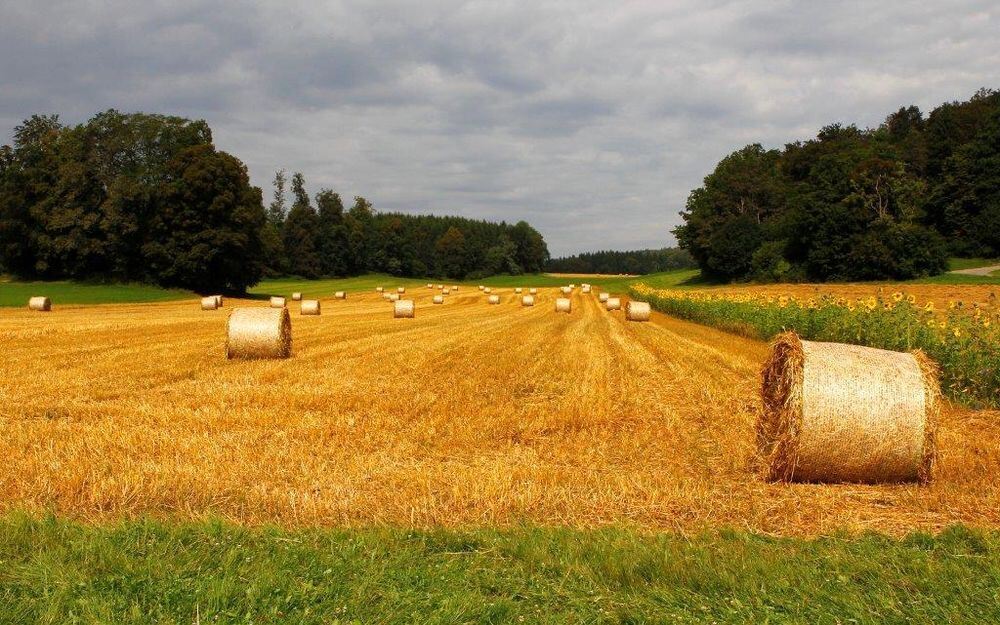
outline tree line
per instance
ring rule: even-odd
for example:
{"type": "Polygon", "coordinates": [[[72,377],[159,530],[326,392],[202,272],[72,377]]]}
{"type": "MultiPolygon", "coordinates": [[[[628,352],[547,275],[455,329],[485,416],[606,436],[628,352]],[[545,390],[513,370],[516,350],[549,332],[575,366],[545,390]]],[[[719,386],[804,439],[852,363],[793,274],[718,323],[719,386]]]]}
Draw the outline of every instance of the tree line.
{"type": "Polygon", "coordinates": [[[12,144],[0,147],[0,270],[27,279],[65,279],[144,282],[203,291],[243,291],[267,275],[292,273],[306,277],[355,275],[373,270],[404,276],[440,275],[455,278],[538,271],[549,257],[543,237],[524,221],[512,225],[452,217],[420,216],[377,212],[366,198],[356,197],[350,210],[345,210],[339,194],[324,188],[310,201],[302,174],[291,176],[291,206],[287,208],[285,174],[276,175],[273,199],[265,209],[261,188],[251,185],[246,167],[238,158],[215,148],[208,123],[170,116],[109,110],[73,127],[61,123],[57,115],[34,115],[14,129],[12,144]]]}
{"type": "Polygon", "coordinates": [[[696,263],[691,255],[685,250],[674,247],[627,251],[614,251],[610,250],[586,253],[552,259],[546,265],[546,270],[555,273],[635,274],[647,274],[695,267],[696,263]]]}
{"type": "Polygon", "coordinates": [[[822,128],[815,139],[787,144],[783,149],[765,149],[759,144],[751,144],[725,157],[688,197],[682,225],[673,230],[681,246],[690,252],[706,275],[727,280],[754,279],[764,281],[906,279],[945,271],[948,255],[1000,257],[1000,92],[982,89],[967,101],[945,103],[925,115],[915,106],[901,107],[875,129],[836,124],[822,128]]]}

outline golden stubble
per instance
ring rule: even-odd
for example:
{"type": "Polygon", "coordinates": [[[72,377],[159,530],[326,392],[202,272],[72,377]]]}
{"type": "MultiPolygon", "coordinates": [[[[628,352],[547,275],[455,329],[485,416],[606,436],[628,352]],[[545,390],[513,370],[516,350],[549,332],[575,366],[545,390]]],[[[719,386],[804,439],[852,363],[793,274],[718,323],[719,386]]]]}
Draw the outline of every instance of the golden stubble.
{"type": "Polygon", "coordinates": [[[469,290],[447,296],[444,305],[431,306],[432,291],[412,293],[418,310],[414,319],[393,319],[393,305],[374,293],[351,293],[347,300],[324,299],[322,317],[301,316],[292,302],[293,354],[289,360],[227,361],[224,352],[226,317],[231,306],[267,306],[267,301],[228,300],[219,311],[201,311],[197,301],[158,304],[61,307],[44,316],[17,309],[0,311],[0,509],[49,510],[91,522],[147,514],[176,518],[220,516],[245,524],[273,522],[289,526],[399,524],[418,526],[506,525],[527,522],[581,526],[616,524],[685,531],[732,527],[779,534],[810,535],[833,531],[937,529],[957,521],[982,526],[1000,526],[1000,413],[946,407],[940,421],[936,478],[929,486],[780,484],[763,481],[756,466],[754,424],[760,409],[760,369],[767,355],[767,345],[654,313],[651,323],[626,322],[622,311],[606,312],[595,296],[574,291],[571,314],[553,312],[558,289],[539,289],[537,306],[524,308],[512,289],[494,289],[502,304],[489,306],[485,294],[469,290]]]}

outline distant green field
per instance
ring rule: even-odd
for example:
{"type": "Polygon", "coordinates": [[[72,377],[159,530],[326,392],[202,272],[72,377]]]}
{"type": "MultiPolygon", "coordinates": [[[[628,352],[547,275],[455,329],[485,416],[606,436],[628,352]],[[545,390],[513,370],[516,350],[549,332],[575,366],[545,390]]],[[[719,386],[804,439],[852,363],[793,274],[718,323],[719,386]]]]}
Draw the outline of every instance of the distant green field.
{"type": "Polygon", "coordinates": [[[93,284],[64,281],[32,281],[26,282],[7,280],[0,280],[0,307],[26,307],[29,298],[33,296],[48,296],[55,306],[70,304],[132,303],[175,300],[194,297],[192,292],[181,290],[165,289],[152,285],[130,284],[93,284]]]}
{"type": "Polygon", "coordinates": [[[948,268],[950,271],[975,268],[996,265],[1000,265],[1000,259],[970,258],[949,258],[948,268]]]}
{"type": "Polygon", "coordinates": [[[272,528],[249,529],[219,522],[174,523],[142,520],[95,526],[8,513],[0,519],[0,623],[668,623],[1000,623],[1000,533],[953,528],[935,536],[916,534],[900,540],[872,534],[812,539],[772,538],[730,531],[691,537],[616,529],[592,530],[527,527],[509,529],[415,530],[402,528],[281,530],[272,528]]]}

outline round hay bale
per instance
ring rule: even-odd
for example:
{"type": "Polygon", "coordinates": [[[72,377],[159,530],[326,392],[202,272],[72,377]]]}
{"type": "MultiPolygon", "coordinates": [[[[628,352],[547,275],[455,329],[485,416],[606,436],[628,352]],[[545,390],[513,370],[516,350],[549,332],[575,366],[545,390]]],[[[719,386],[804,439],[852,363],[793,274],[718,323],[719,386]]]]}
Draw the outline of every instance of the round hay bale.
{"type": "Polygon", "coordinates": [[[319,300],[309,300],[301,300],[300,311],[300,315],[321,315],[321,306],[319,300]]]}
{"type": "Polygon", "coordinates": [[[284,308],[286,305],[286,301],[284,297],[272,296],[270,299],[270,308],[284,308]]]}
{"type": "Polygon", "coordinates": [[[393,294],[389,294],[388,299],[389,301],[396,302],[400,301],[400,295],[396,293],[391,293],[393,294]]]}
{"type": "Polygon", "coordinates": [[[636,321],[640,322],[649,321],[651,314],[651,308],[649,303],[646,302],[630,301],[626,304],[626,319],[630,321],[636,321]]]}
{"type": "Polygon", "coordinates": [[[384,287],[380,286],[377,286],[375,290],[379,293],[383,293],[384,291],[384,287]]]}
{"type": "Polygon", "coordinates": [[[344,291],[336,291],[334,295],[335,299],[346,299],[346,292],[344,291]]]}
{"type": "Polygon", "coordinates": [[[233,308],[227,322],[226,358],[230,359],[237,358],[245,359],[286,358],[290,356],[292,342],[290,316],[287,308],[233,308]]]}
{"type": "Polygon", "coordinates": [[[449,290],[456,291],[458,290],[458,286],[454,285],[451,285],[449,290]]]}
{"type": "Polygon", "coordinates": [[[445,288],[441,291],[442,295],[446,295],[450,294],[450,289],[446,288],[445,288]]]}
{"type": "Polygon", "coordinates": [[[483,285],[479,285],[478,288],[480,291],[484,291],[485,287],[483,285]]]}
{"type": "Polygon", "coordinates": [[[440,290],[444,289],[444,285],[442,284],[438,284],[437,287],[438,290],[440,290]]]}
{"type": "Polygon", "coordinates": [[[402,286],[397,288],[397,293],[400,294],[404,294],[406,289],[402,286]]]}
{"type": "Polygon", "coordinates": [[[590,293],[591,291],[591,286],[589,285],[583,285],[581,290],[583,294],[584,293],[590,293]]]}
{"type": "Polygon", "coordinates": [[[491,293],[491,288],[489,287],[485,287],[484,292],[484,293],[488,294],[491,293]]]}
{"type": "Polygon", "coordinates": [[[606,301],[606,310],[610,311],[615,310],[621,310],[621,305],[620,298],[611,298],[609,297],[606,301]]]}
{"type": "Polygon", "coordinates": [[[302,296],[301,292],[293,292],[291,299],[294,301],[300,301],[302,300],[302,296]]]}
{"type": "Polygon", "coordinates": [[[515,294],[521,294],[522,292],[522,288],[520,287],[518,287],[514,289],[515,294]]]}
{"type": "Polygon", "coordinates": [[[223,296],[221,295],[215,295],[214,297],[216,298],[217,302],[217,307],[219,308],[223,307],[223,296]]]}
{"type": "Polygon", "coordinates": [[[555,304],[555,311],[560,312],[571,313],[571,300],[567,298],[557,298],[555,304]]]}
{"type": "Polygon", "coordinates": [[[534,306],[535,300],[534,295],[524,295],[521,301],[523,307],[529,307],[534,306]]]}
{"type": "Polygon", "coordinates": [[[903,353],[845,344],[802,341],[792,332],[777,336],[762,372],[762,398],[764,407],[756,426],[757,444],[768,479],[788,481],[874,483],[914,481],[925,482],[931,479],[936,453],[935,437],[940,403],[940,391],[936,365],[920,352],[903,353]]]}
{"type": "Polygon", "coordinates": [[[40,296],[34,296],[29,298],[28,306],[29,310],[44,312],[51,311],[51,302],[48,297],[40,296]]]}
{"type": "Polygon", "coordinates": [[[495,305],[500,303],[500,299],[499,295],[490,295],[488,299],[488,303],[492,305],[495,305]]]}
{"type": "Polygon", "coordinates": [[[444,300],[444,299],[442,295],[434,295],[432,299],[433,304],[443,304],[444,300]]]}
{"type": "Polygon", "coordinates": [[[426,286],[428,289],[432,289],[434,288],[432,283],[427,283],[426,286]]]}
{"type": "Polygon", "coordinates": [[[202,311],[210,311],[218,309],[218,300],[215,295],[201,298],[200,306],[202,311]]]}
{"type": "Polygon", "coordinates": [[[576,285],[574,284],[569,284],[568,286],[571,290],[575,288],[576,285]]]}
{"type": "Polygon", "coordinates": [[[398,300],[394,302],[394,318],[413,318],[415,315],[415,308],[413,300],[398,300]]]}
{"type": "Polygon", "coordinates": [[[563,286],[562,288],[561,286],[561,291],[564,295],[568,295],[571,294],[572,290],[571,288],[567,286],[563,286]]]}
{"type": "Polygon", "coordinates": [[[537,288],[531,287],[533,288],[529,288],[529,294],[533,295],[537,294],[537,288]]]}
{"type": "Polygon", "coordinates": [[[598,296],[599,302],[603,303],[607,302],[609,298],[609,294],[605,292],[601,292],[598,296]]]}

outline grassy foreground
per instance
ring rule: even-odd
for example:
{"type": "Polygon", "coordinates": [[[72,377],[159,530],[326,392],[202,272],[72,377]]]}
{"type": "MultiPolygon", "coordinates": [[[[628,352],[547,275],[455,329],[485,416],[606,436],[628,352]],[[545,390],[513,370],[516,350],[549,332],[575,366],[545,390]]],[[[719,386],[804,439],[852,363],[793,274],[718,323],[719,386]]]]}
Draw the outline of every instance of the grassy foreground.
{"type": "Polygon", "coordinates": [[[780,539],[730,532],[686,538],[675,535],[645,535],[622,529],[588,531],[526,527],[506,530],[420,531],[402,529],[310,530],[247,529],[216,522],[173,524],[147,520],[121,522],[110,526],[87,526],[66,521],[9,514],[0,520],[0,623],[647,623],[994,623],[1000,621],[1000,533],[951,528],[936,536],[916,534],[900,540],[877,535],[812,539],[780,539]]]}

